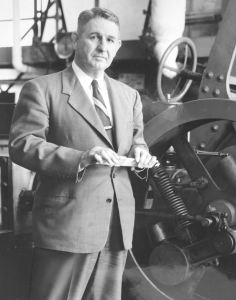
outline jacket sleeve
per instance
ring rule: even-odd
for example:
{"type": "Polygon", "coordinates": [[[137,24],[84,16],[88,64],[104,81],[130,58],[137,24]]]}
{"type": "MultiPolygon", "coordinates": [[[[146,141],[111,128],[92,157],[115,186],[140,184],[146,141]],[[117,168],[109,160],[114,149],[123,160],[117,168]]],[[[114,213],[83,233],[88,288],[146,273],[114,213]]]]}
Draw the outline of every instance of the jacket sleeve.
{"type": "Polygon", "coordinates": [[[138,92],[136,90],[136,96],[133,108],[133,139],[131,148],[129,152],[129,157],[133,157],[133,152],[135,148],[137,146],[149,151],[149,150],[144,139],[143,132],[144,128],[143,121],[142,104],[140,96],[138,92]]]}
{"type": "Polygon", "coordinates": [[[12,122],[9,140],[9,152],[11,160],[15,163],[23,167],[45,176],[72,178],[78,181],[79,180],[78,175],[79,165],[84,152],[51,143],[47,141],[47,135],[49,128],[50,102],[45,90],[40,86],[36,80],[29,81],[24,85],[20,94],[19,100],[16,106],[12,122]]]}

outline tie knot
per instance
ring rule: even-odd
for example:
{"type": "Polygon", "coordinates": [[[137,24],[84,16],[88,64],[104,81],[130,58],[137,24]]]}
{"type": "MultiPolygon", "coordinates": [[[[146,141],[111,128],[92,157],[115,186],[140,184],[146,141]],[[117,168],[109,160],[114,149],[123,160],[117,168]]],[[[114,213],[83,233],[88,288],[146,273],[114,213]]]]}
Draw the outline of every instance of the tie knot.
{"type": "Polygon", "coordinates": [[[93,80],[91,84],[93,85],[91,86],[95,89],[98,89],[98,84],[97,80],[93,80]]]}

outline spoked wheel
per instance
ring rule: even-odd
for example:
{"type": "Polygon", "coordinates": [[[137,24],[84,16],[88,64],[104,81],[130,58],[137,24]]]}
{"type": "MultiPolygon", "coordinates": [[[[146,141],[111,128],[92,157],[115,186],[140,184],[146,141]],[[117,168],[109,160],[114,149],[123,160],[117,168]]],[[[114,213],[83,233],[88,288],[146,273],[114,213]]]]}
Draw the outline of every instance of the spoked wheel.
{"type": "Polygon", "coordinates": [[[192,40],[186,37],[181,37],[183,38],[178,39],[171,44],[166,51],[163,56],[160,62],[158,70],[157,81],[157,90],[159,98],[163,102],[179,103],[188,90],[192,82],[192,79],[182,79],[186,81],[181,87],[182,78],[186,72],[187,64],[189,53],[191,53],[192,64],[191,67],[191,71],[193,74],[196,70],[197,64],[197,55],[196,48],[192,40]],[[175,48],[181,46],[179,45],[184,45],[184,61],[181,69],[174,69],[165,65],[167,59],[171,53],[175,48]],[[164,68],[177,73],[176,82],[176,86],[172,92],[165,95],[164,94],[162,86],[163,70],[164,68]],[[180,92],[179,90],[180,87],[180,92]]]}
{"type": "MultiPolygon", "coordinates": [[[[137,201],[133,248],[127,262],[124,274],[125,288],[129,290],[129,294],[124,300],[138,299],[147,300],[165,299],[180,300],[198,299],[219,300],[234,300],[236,291],[236,280],[235,237],[236,190],[233,183],[229,182],[236,170],[234,169],[228,174],[227,156],[214,158],[215,162],[208,162],[204,164],[195,151],[190,145],[186,138],[186,133],[200,126],[216,120],[236,121],[236,102],[224,99],[209,99],[205,100],[198,100],[174,106],[163,112],[146,124],[144,134],[151,152],[161,160],[172,145],[182,168],[187,172],[191,185],[179,192],[188,211],[189,215],[194,216],[198,215],[203,216],[212,207],[216,207],[223,213],[228,212],[227,220],[231,234],[223,236],[225,232],[216,232],[195,224],[190,225],[190,232],[194,232],[194,237],[190,245],[185,245],[184,239],[172,230],[176,223],[172,220],[165,222],[165,218],[161,217],[160,213],[169,214],[169,209],[160,192],[153,183],[153,178],[148,185],[141,181],[138,186],[138,192],[135,196],[137,201]],[[221,177],[223,171],[219,171],[215,166],[222,165],[227,177],[221,177]],[[202,185],[196,186],[199,179],[204,179],[202,185]],[[148,202],[152,197],[153,203],[148,202]]],[[[227,147],[221,151],[236,157],[235,147],[227,147]]]]}

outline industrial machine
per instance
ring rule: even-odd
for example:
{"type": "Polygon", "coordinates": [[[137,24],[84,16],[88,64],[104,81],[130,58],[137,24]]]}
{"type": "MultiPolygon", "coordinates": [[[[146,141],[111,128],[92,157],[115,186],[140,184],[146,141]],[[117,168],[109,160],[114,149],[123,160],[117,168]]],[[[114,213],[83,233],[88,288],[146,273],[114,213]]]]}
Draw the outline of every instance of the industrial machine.
{"type": "Polygon", "coordinates": [[[157,108],[160,103],[152,103],[153,110],[160,112],[145,125],[145,138],[152,154],[157,156],[162,165],[152,167],[149,173],[149,180],[144,182],[134,178],[134,191],[137,202],[134,246],[127,263],[125,274],[131,299],[167,299],[182,300],[186,299],[231,300],[235,299],[236,251],[236,207],[235,196],[236,184],[235,177],[236,173],[235,116],[236,107],[234,86],[235,82],[234,72],[236,25],[233,19],[236,12],[236,1],[230,1],[225,12],[224,17],[212,48],[206,67],[202,73],[196,72],[197,61],[194,44],[187,38],[182,38],[174,42],[167,50],[160,63],[157,82],[159,98],[167,108],[157,108]],[[166,59],[173,49],[184,43],[184,56],[181,68],[173,71],[177,72],[176,87],[171,91],[164,92],[162,85],[162,74],[166,59]],[[198,82],[199,90],[196,98],[184,102],[184,97],[192,81],[198,82]],[[191,66],[187,63],[190,55],[191,66]]]}
{"type": "MultiPolygon", "coordinates": [[[[147,182],[132,175],[134,193],[136,200],[136,216],[133,247],[129,254],[124,274],[122,300],[235,300],[236,290],[236,142],[235,124],[236,120],[236,81],[235,54],[236,24],[234,18],[236,11],[236,1],[230,0],[226,9],[207,62],[200,66],[197,60],[197,53],[193,42],[186,37],[175,41],[167,50],[159,64],[157,79],[158,101],[144,102],[145,138],[152,154],[156,156],[162,165],[151,168],[147,182]],[[180,69],[170,69],[178,75],[169,83],[163,76],[166,60],[175,47],[179,48],[178,60],[180,69]]],[[[37,183],[37,178],[34,173],[17,166],[10,161],[7,151],[7,138],[14,106],[14,99],[7,99],[12,96],[6,91],[0,97],[0,173],[1,190],[0,194],[1,212],[0,251],[0,267],[5,272],[0,272],[0,299],[18,300],[26,300],[29,284],[33,245],[31,235],[31,214],[34,193],[37,183]]],[[[66,28],[62,7],[59,1],[50,0],[45,12],[40,12],[36,5],[36,15],[32,29],[34,33],[34,43],[32,47],[23,48],[21,67],[32,66],[36,57],[38,64],[46,70],[64,68],[71,58],[71,49],[64,46],[70,43],[66,28]],[[55,43],[46,44],[41,42],[48,11],[55,4],[57,8],[56,20],[60,20],[62,27],[55,38],[55,43]],[[42,21],[42,26],[37,25],[42,21]]],[[[26,81],[24,76],[21,72],[17,80],[26,81]]],[[[3,56],[7,55],[7,49],[3,49],[3,56]]],[[[118,63],[114,62],[115,68],[119,68],[118,63]]]]}

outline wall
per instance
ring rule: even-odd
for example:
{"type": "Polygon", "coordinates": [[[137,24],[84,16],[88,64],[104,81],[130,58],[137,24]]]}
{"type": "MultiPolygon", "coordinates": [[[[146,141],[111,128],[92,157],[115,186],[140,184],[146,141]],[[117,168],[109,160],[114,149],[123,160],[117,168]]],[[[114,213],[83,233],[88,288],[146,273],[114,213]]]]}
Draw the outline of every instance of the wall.
{"type": "MultiPolygon", "coordinates": [[[[121,25],[121,40],[131,40],[138,39],[142,32],[146,16],[143,14],[143,10],[147,10],[148,6],[149,0],[100,0],[100,7],[104,7],[113,11],[119,17],[121,25]]],[[[68,0],[62,0],[65,16],[67,21],[68,31],[74,31],[76,27],[76,22],[78,15],[81,11],[85,9],[92,8],[94,4],[93,0],[82,1],[68,0]]]]}

